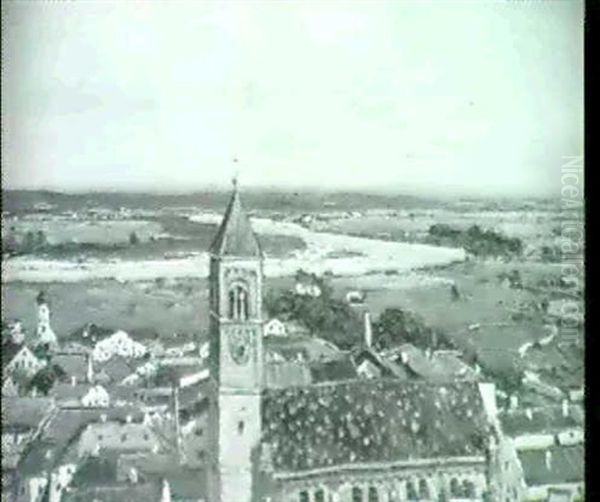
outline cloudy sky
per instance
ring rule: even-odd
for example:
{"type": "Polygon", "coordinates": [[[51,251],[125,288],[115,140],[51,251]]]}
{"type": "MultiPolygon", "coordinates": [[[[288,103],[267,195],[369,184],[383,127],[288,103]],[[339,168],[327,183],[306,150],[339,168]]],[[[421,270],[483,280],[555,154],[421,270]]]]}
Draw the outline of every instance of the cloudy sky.
{"type": "Polygon", "coordinates": [[[247,186],[358,188],[414,193],[546,195],[558,189],[563,156],[583,153],[583,6],[578,0],[504,1],[304,1],[141,2],[79,1],[3,1],[2,145],[3,183],[7,188],[98,189],[176,191],[227,185],[235,168],[240,170],[240,181],[247,186]]]}

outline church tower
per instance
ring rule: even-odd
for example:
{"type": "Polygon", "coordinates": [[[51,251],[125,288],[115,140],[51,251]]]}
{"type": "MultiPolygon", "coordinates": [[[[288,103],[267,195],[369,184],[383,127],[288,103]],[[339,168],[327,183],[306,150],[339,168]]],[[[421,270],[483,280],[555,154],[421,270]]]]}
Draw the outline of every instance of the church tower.
{"type": "Polygon", "coordinates": [[[210,250],[209,294],[210,318],[210,349],[209,360],[212,384],[209,417],[211,458],[208,473],[210,502],[249,502],[252,498],[252,454],[260,439],[261,429],[261,392],[263,381],[263,365],[262,334],[263,330],[262,307],[263,254],[248,217],[242,208],[237,184],[234,180],[234,189],[223,219],[210,250]]]}

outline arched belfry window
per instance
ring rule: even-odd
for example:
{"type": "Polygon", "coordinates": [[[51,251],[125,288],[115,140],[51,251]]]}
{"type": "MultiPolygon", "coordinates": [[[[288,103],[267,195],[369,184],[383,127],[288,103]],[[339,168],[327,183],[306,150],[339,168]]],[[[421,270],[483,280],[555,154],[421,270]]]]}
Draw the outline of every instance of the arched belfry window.
{"type": "Polygon", "coordinates": [[[246,288],[239,284],[235,284],[229,291],[229,296],[228,300],[229,304],[229,318],[235,320],[247,320],[249,317],[249,296],[246,288]]]}

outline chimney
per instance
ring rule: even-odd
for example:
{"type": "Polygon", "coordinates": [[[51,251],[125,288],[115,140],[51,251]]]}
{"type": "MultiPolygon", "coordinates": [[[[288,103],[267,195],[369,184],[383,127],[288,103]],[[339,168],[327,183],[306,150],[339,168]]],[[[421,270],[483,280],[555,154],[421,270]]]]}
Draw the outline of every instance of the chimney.
{"type": "Polygon", "coordinates": [[[408,364],[408,359],[409,361],[408,355],[406,352],[402,351],[400,354],[402,363],[404,364],[408,364]]]}
{"type": "Polygon", "coordinates": [[[100,420],[102,423],[106,423],[107,419],[107,415],[105,414],[101,414],[100,416],[100,420]]]}
{"type": "Polygon", "coordinates": [[[545,458],[546,468],[549,470],[551,470],[552,466],[552,453],[550,450],[546,450],[545,454],[545,458]]]}
{"type": "Polygon", "coordinates": [[[71,378],[71,384],[72,386],[76,386],[77,382],[77,380],[76,376],[72,375],[71,378]]]}
{"type": "Polygon", "coordinates": [[[138,472],[136,468],[135,467],[131,467],[129,473],[129,480],[131,484],[137,484],[138,482],[138,472]]]}
{"type": "Polygon", "coordinates": [[[526,416],[530,421],[533,420],[533,416],[531,408],[527,408],[525,411],[526,416]]]}
{"type": "Polygon", "coordinates": [[[94,377],[93,365],[92,356],[91,354],[88,354],[87,359],[87,379],[88,383],[93,383],[94,377]]]}
{"type": "Polygon", "coordinates": [[[510,409],[512,410],[516,410],[518,407],[518,397],[516,394],[512,394],[510,397],[510,409]]]}
{"type": "Polygon", "coordinates": [[[163,483],[160,502],[171,502],[171,493],[170,486],[167,480],[163,478],[163,483]]]}
{"type": "Polygon", "coordinates": [[[129,424],[132,422],[132,416],[131,414],[127,414],[126,419],[126,423],[129,424]]]}
{"type": "Polygon", "coordinates": [[[369,312],[365,312],[364,317],[364,342],[367,348],[371,348],[372,344],[372,327],[371,323],[370,314],[369,312]]]}
{"type": "Polygon", "coordinates": [[[182,456],[181,439],[182,439],[180,427],[179,410],[179,389],[177,385],[173,385],[173,408],[175,424],[176,436],[176,440],[177,454],[180,463],[182,460],[182,456]]]}
{"type": "Polygon", "coordinates": [[[570,414],[569,403],[567,399],[564,399],[562,402],[562,413],[563,417],[567,418],[570,414]]]}

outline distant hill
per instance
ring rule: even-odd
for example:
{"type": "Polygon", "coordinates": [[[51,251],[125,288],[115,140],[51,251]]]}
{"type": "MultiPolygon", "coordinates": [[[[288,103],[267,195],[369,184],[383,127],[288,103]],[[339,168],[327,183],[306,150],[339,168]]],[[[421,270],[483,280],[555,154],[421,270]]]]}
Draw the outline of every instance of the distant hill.
{"type": "MultiPolygon", "coordinates": [[[[5,190],[2,194],[2,209],[11,213],[30,212],[37,206],[51,206],[53,211],[78,210],[91,207],[100,207],[117,210],[121,207],[141,209],[157,209],[165,207],[194,206],[222,211],[230,196],[230,191],[205,191],[186,194],[161,194],[112,192],[66,193],[48,191],[22,190],[5,190]]],[[[247,189],[243,194],[243,200],[249,210],[275,210],[316,211],[325,209],[334,210],[361,210],[375,208],[388,208],[397,209],[409,207],[432,207],[442,202],[406,195],[393,195],[367,194],[352,192],[339,192],[331,193],[267,191],[247,189]]]]}
{"type": "MultiPolygon", "coordinates": [[[[458,209],[466,204],[482,209],[490,208],[504,210],[525,204],[544,205],[545,201],[504,200],[494,201],[487,199],[471,200],[429,198],[410,195],[397,195],[354,192],[281,191],[248,188],[243,191],[243,201],[248,210],[309,212],[328,210],[357,211],[372,209],[393,209],[453,207],[458,209]]],[[[52,212],[75,211],[85,208],[98,207],[117,210],[121,207],[150,210],[168,207],[198,207],[222,212],[230,196],[230,191],[202,191],[185,194],[166,194],[107,192],[69,193],[40,190],[2,190],[2,210],[14,213],[32,212],[36,207],[50,206],[52,212]]]]}

